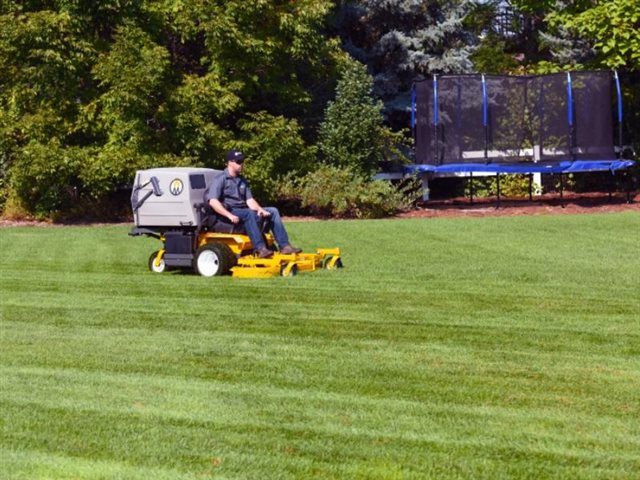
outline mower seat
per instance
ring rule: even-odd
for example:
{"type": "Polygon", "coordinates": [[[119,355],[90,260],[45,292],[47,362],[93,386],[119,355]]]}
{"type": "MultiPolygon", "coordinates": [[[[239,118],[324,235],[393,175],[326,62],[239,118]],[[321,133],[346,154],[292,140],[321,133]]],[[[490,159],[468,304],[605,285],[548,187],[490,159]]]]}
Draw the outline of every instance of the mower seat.
{"type": "Polygon", "coordinates": [[[246,231],[242,223],[234,224],[224,217],[218,214],[205,202],[196,205],[200,215],[200,227],[204,230],[215,233],[246,234],[246,231]]]}

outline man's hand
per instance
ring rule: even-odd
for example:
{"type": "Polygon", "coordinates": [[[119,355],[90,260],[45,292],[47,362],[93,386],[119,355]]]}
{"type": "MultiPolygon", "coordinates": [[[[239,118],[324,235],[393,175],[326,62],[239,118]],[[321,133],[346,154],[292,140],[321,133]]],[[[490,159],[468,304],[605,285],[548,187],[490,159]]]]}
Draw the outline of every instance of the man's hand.
{"type": "Polygon", "coordinates": [[[271,213],[268,211],[264,209],[260,209],[258,212],[258,215],[261,217],[265,218],[271,216],[271,213]]]}
{"type": "Polygon", "coordinates": [[[231,214],[230,214],[228,218],[230,222],[234,224],[238,224],[240,222],[240,218],[238,216],[231,214]]]}

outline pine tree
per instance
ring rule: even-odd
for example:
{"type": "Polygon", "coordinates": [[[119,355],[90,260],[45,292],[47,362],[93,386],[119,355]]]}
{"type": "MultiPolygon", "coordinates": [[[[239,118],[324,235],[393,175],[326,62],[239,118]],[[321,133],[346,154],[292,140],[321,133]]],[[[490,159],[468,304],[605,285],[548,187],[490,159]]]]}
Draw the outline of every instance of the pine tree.
{"type": "Polygon", "coordinates": [[[333,165],[350,168],[367,173],[371,173],[376,169],[378,162],[382,159],[381,138],[381,131],[383,127],[382,102],[372,97],[373,80],[367,71],[365,66],[354,60],[350,60],[346,64],[337,85],[335,101],[329,102],[325,114],[324,121],[320,124],[318,144],[322,156],[325,161],[333,165]]]}
{"type": "Polygon", "coordinates": [[[353,57],[371,67],[374,77],[374,94],[385,101],[387,108],[406,108],[408,104],[408,92],[413,82],[422,76],[439,73],[463,73],[472,71],[470,58],[475,40],[474,36],[465,29],[464,21],[472,6],[471,2],[463,0],[361,0],[344,3],[340,21],[344,47],[353,57]]]}

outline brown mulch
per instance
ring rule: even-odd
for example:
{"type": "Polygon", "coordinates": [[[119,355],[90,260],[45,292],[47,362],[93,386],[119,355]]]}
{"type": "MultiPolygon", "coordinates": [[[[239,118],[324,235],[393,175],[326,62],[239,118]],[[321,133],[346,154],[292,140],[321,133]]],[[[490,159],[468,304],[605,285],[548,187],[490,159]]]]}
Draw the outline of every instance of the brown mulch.
{"type": "MultiPolygon", "coordinates": [[[[499,204],[496,198],[484,199],[475,199],[471,203],[468,198],[458,198],[443,200],[433,200],[420,205],[409,211],[398,214],[395,218],[471,217],[492,216],[547,215],[555,215],[633,211],[640,212],[640,193],[632,195],[629,203],[625,194],[618,193],[611,196],[605,193],[584,193],[578,194],[566,193],[562,199],[556,194],[552,194],[536,197],[531,201],[525,199],[501,198],[499,204]]],[[[55,223],[30,220],[0,219],[0,227],[17,226],[61,226],[70,224],[55,223]]],[[[321,218],[308,216],[284,216],[285,221],[317,221],[321,218]]],[[[75,222],[71,225],[106,225],[103,223],[81,223],[75,222]]]]}

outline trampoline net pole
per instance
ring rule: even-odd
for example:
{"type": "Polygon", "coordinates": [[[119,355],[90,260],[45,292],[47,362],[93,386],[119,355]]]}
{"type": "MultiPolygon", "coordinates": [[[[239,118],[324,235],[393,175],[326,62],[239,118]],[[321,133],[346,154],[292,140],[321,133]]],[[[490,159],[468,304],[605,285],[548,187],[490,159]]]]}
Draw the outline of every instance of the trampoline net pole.
{"type": "Polygon", "coordinates": [[[617,99],[617,109],[618,131],[618,146],[619,150],[617,156],[618,159],[622,158],[623,140],[623,113],[622,96],[621,91],[620,82],[617,70],[614,70],[614,77],[616,89],[617,99]]]}
{"type": "Polygon", "coordinates": [[[485,163],[489,163],[488,158],[488,145],[489,141],[488,130],[488,111],[487,92],[485,75],[482,75],[482,94],[483,100],[482,117],[484,133],[484,157],[485,163]]]}
{"type": "Polygon", "coordinates": [[[575,154],[575,135],[574,116],[573,93],[572,80],[571,73],[567,71],[567,118],[569,130],[569,151],[572,161],[576,161],[575,154]]]}
{"type": "Polygon", "coordinates": [[[416,100],[417,96],[416,87],[414,83],[411,90],[411,120],[410,120],[412,135],[415,143],[416,141],[416,100]]]}
{"type": "Polygon", "coordinates": [[[440,164],[439,157],[439,149],[438,128],[439,118],[438,91],[438,84],[437,77],[435,74],[433,77],[433,112],[434,134],[434,163],[438,165],[440,164]]]}

